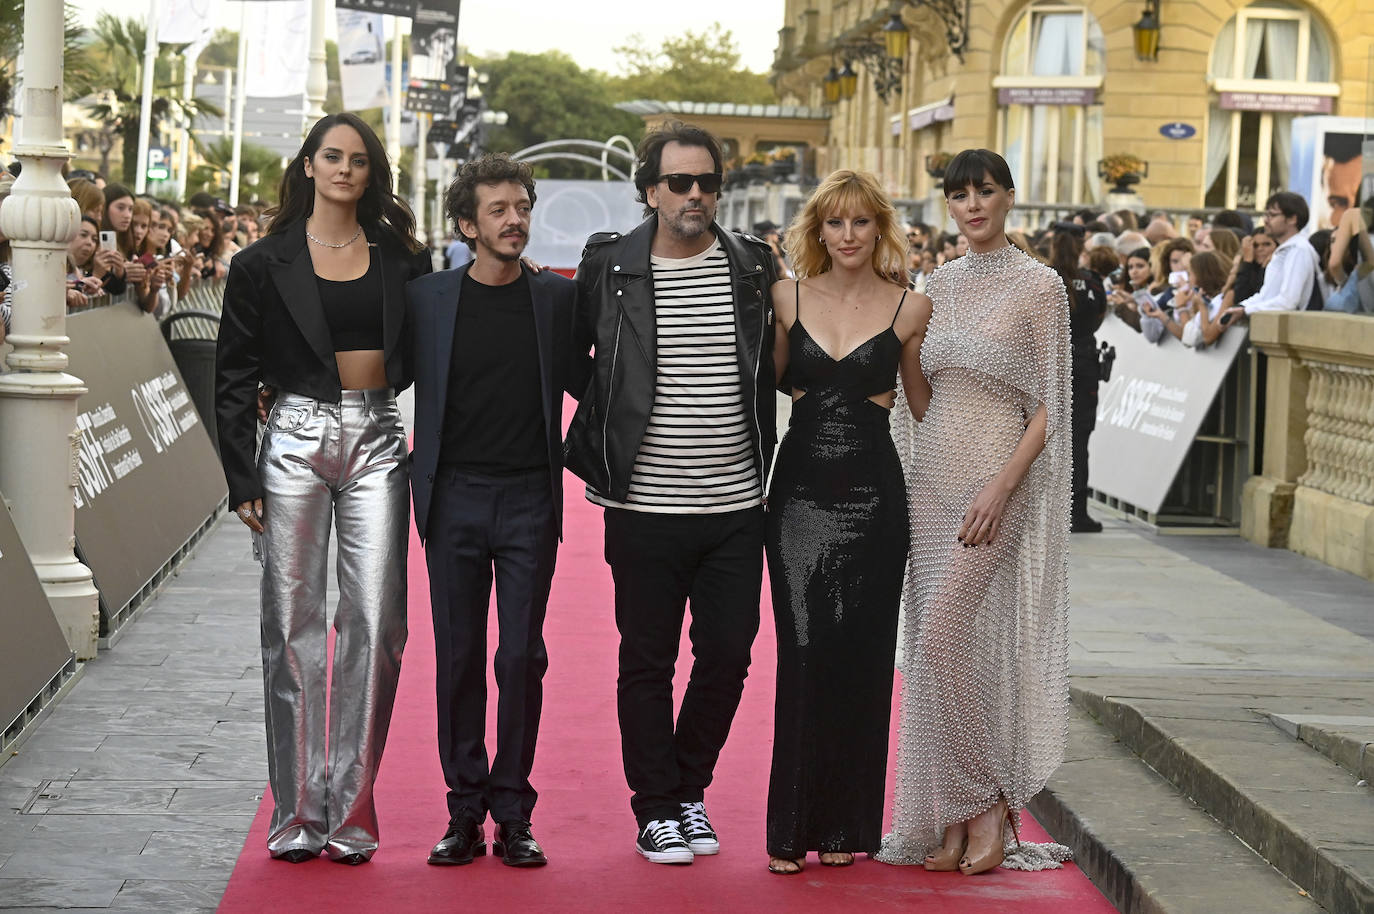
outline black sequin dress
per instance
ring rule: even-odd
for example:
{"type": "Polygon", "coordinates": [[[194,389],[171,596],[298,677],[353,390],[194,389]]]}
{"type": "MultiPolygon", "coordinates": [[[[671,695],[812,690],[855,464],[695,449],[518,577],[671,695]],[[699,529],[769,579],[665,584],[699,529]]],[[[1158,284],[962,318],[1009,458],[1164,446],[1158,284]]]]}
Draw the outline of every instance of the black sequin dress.
{"type": "Polygon", "coordinates": [[[909,536],[906,490],[901,466],[889,430],[889,410],[867,398],[893,390],[902,346],[891,326],[835,361],[812,337],[803,325],[800,311],[789,333],[791,382],[806,394],[794,402],[789,429],[779,449],[768,500],[765,539],[778,648],[775,730],[767,812],[767,850],[772,857],[801,858],[807,851],[877,852],[881,840],[897,621],[909,536]]]}

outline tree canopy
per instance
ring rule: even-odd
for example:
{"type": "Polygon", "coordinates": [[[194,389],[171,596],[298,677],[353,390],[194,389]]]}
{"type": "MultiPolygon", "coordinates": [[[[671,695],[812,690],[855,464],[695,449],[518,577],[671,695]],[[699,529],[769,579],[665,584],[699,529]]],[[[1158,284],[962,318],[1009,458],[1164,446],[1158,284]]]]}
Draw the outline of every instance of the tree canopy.
{"type": "Polygon", "coordinates": [[[679,37],[669,37],[658,49],[647,45],[641,35],[632,36],[627,44],[616,48],[625,75],[611,79],[610,84],[616,100],[649,99],[673,101],[726,102],[764,104],[776,102],[776,95],[765,74],[752,72],[741,67],[739,50],[732,33],[717,21],[701,32],[686,31],[679,37]]]}

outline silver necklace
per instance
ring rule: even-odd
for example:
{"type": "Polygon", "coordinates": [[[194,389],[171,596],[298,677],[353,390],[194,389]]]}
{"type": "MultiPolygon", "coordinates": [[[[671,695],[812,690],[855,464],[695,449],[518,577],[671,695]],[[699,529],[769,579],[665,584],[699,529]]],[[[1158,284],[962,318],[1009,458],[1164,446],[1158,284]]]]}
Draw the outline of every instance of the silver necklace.
{"type": "Polygon", "coordinates": [[[346,241],[341,243],[333,243],[321,240],[315,236],[308,230],[308,222],[305,231],[308,239],[314,243],[321,246],[336,249],[340,249],[348,246],[357,240],[362,235],[362,228],[360,224],[354,235],[346,241]]]}

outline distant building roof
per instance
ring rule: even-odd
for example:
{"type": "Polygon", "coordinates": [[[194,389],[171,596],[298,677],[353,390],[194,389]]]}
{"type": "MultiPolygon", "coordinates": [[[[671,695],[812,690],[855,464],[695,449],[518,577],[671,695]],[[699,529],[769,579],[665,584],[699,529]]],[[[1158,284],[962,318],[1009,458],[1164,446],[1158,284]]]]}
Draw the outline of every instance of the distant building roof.
{"type": "Polygon", "coordinates": [[[796,105],[782,105],[740,104],[729,102],[666,101],[639,99],[616,104],[616,108],[638,116],[658,114],[705,115],[740,117],[751,117],[827,120],[831,117],[825,109],[796,105]]]}

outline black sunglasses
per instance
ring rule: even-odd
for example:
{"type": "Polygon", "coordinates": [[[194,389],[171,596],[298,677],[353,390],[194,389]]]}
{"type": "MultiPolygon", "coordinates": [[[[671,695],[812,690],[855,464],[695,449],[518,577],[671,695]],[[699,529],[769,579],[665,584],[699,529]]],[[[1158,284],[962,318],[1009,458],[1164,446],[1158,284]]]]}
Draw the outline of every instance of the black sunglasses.
{"type": "Polygon", "coordinates": [[[674,173],[662,175],[658,181],[667,182],[670,191],[676,194],[683,194],[688,193],[695,182],[703,193],[712,194],[719,192],[722,185],[723,177],[721,173],[711,173],[696,174],[674,173]]]}

